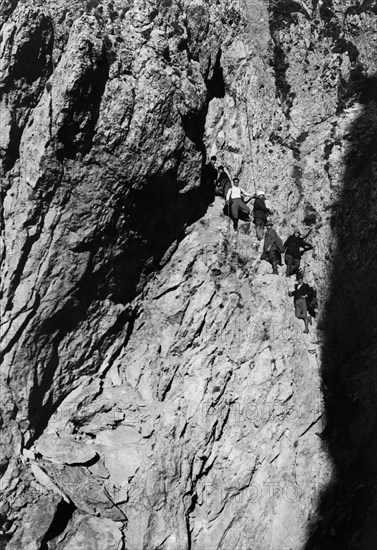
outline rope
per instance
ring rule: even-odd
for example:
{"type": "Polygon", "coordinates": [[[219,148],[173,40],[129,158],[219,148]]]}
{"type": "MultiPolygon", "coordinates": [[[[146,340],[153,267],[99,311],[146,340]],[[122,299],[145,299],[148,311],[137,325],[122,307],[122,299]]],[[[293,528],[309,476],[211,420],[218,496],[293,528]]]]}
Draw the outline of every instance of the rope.
{"type": "MultiPolygon", "coordinates": [[[[250,130],[250,120],[248,108],[247,99],[240,98],[241,101],[244,101],[245,105],[246,119],[247,123],[248,137],[249,145],[249,149],[251,168],[251,176],[252,182],[254,189],[254,193],[256,193],[255,173],[254,170],[254,161],[252,147],[252,140],[250,130]]],[[[247,58],[246,41],[241,37],[241,38],[245,53],[245,57],[247,58]]],[[[244,4],[245,20],[246,20],[247,11],[247,7],[246,0],[244,0],[243,3],[244,4]]],[[[240,11],[241,9],[241,0],[240,2],[240,11]]]]}
{"type": "MultiPolygon", "coordinates": [[[[252,145],[251,139],[250,128],[249,116],[248,111],[247,101],[245,98],[245,106],[247,125],[248,130],[249,148],[250,155],[251,169],[251,176],[254,189],[254,193],[256,193],[255,173],[254,172],[254,162],[253,158],[252,145]]],[[[246,47],[245,50],[246,52],[246,47]]]]}

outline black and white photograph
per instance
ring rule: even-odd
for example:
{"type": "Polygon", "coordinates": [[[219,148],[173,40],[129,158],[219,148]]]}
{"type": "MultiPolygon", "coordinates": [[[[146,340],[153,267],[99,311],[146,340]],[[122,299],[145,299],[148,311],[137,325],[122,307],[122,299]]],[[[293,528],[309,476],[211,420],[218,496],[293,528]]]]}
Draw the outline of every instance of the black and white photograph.
{"type": "Polygon", "coordinates": [[[0,0],[0,550],[377,550],[377,0],[0,0]]]}

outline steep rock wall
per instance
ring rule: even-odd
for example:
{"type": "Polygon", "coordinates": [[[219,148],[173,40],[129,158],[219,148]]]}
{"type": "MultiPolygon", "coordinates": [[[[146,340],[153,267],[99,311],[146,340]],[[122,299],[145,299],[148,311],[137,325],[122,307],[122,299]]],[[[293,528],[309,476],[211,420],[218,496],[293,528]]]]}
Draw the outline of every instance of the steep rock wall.
{"type": "MultiPolygon", "coordinates": [[[[372,205],[374,194],[360,180],[349,174],[361,142],[360,166],[370,158],[375,135],[365,127],[374,114],[375,84],[374,30],[377,24],[374,3],[274,1],[196,2],[4,2],[1,53],[3,67],[1,115],[2,191],[2,364],[1,485],[4,497],[0,512],[9,549],[146,548],[300,548],[307,544],[345,545],[363,528],[362,520],[341,536],[334,527],[345,510],[335,482],[357,468],[360,450],[373,436],[373,422],[362,442],[351,439],[350,459],[344,464],[337,415],[323,405],[320,372],[322,347],[328,402],[353,399],[345,373],[343,392],[335,392],[344,361],[339,351],[349,339],[329,331],[327,309],[344,319],[344,303],[332,293],[351,266],[339,260],[347,250],[353,271],[358,264],[358,246],[352,238],[363,230],[347,222],[353,199],[372,205]],[[305,258],[306,277],[319,288],[324,321],[306,338],[294,317],[285,277],[272,277],[248,226],[243,229],[236,244],[217,198],[214,205],[202,179],[203,164],[213,152],[250,191],[264,187],[276,212],[274,217],[283,238],[298,224],[311,229],[315,250],[305,258]],[[329,435],[321,436],[322,417],[327,411],[329,435]],[[320,503],[325,522],[314,523],[314,513],[320,503]],[[323,487],[331,496],[321,499],[323,487]]],[[[366,211],[365,251],[373,241],[373,219],[366,211]]],[[[372,330],[352,347],[357,370],[359,351],[372,337],[372,330]]],[[[354,432],[358,432],[369,409],[365,405],[356,416],[354,432]]],[[[355,509],[365,493],[351,501],[355,509]]],[[[352,322],[344,332],[355,334],[352,322]]]]}

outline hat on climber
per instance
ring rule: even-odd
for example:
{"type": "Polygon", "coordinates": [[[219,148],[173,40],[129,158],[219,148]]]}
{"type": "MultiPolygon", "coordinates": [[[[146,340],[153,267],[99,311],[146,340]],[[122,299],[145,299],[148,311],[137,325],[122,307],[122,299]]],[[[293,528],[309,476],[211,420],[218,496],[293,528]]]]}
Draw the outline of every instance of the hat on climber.
{"type": "Polygon", "coordinates": [[[257,193],[257,196],[265,196],[265,192],[263,190],[259,190],[257,193]]]}
{"type": "Polygon", "coordinates": [[[295,228],[294,233],[294,235],[298,234],[296,235],[301,236],[301,233],[299,229],[297,228],[295,228]]]}

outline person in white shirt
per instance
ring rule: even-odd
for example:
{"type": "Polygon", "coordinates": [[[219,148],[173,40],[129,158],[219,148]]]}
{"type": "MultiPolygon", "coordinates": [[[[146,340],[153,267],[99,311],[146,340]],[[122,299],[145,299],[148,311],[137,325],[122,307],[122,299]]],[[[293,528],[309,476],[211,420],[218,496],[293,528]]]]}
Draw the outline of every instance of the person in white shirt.
{"type": "Polygon", "coordinates": [[[239,186],[239,178],[234,178],[232,187],[229,190],[226,197],[226,201],[231,210],[231,216],[233,220],[233,225],[235,230],[239,229],[238,228],[239,215],[240,211],[248,216],[250,215],[250,210],[243,200],[241,196],[247,196],[252,197],[253,195],[247,192],[239,186]]]}

